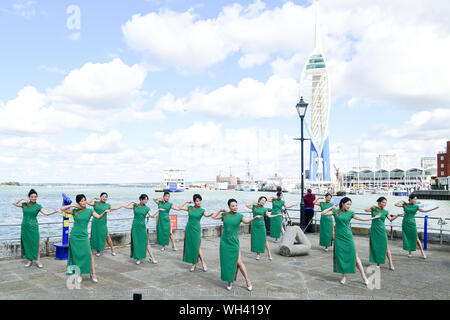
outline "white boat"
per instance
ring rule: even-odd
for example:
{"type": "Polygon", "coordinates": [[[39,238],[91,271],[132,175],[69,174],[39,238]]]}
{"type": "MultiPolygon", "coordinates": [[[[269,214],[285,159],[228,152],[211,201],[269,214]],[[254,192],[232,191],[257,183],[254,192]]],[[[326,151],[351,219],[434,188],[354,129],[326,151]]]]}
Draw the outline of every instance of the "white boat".
{"type": "Polygon", "coordinates": [[[165,169],[164,172],[163,191],[172,192],[181,192],[185,190],[185,181],[184,174],[185,170],[181,169],[165,169]]]}

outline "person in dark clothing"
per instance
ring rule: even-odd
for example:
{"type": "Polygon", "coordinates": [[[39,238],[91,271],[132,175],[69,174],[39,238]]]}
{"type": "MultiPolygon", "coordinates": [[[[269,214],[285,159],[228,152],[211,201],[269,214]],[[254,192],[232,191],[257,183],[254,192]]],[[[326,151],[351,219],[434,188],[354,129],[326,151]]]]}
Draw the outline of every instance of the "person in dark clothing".
{"type": "Polygon", "coordinates": [[[307,193],[304,197],[304,201],[305,207],[304,214],[302,215],[302,219],[301,226],[305,233],[312,233],[313,231],[312,224],[312,220],[314,216],[314,202],[316,198],[311,189],[307,189],[307,193]]]}

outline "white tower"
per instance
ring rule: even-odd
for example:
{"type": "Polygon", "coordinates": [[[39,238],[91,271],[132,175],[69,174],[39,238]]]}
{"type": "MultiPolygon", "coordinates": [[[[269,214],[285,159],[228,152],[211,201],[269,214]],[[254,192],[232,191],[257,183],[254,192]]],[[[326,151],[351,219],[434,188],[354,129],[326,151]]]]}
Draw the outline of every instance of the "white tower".
{"type": "Polygon", "coordinates": [[[330,168],[328,130],[328,126],[330,110],[330,93],[329,78],[326,66],[326,60],[322,48],[318,2],[317,0],[314,4],[315,22],[315,41],[313,50],[304,66],[301,77],[300,88],[300,94],[309,105],[305,119],[306,123],[306,128],[311,138],[310,165],[310,180],[331,181],[330,168]]]}

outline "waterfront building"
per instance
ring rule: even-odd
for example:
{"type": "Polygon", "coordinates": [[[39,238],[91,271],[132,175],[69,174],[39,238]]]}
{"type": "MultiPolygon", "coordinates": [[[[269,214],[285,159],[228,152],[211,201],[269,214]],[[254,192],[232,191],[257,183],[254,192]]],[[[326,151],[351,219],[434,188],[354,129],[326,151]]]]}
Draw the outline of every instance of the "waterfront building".
{"type": "Polygon", "coordinates": [[[314,47],[305,64],[301,75],[300,88],[300,94],[309,105],[305,117],[306,129],[311,139],[309,171],[309,179],[313,181],[331,181],[328,125],[330,112],[331,98],[326,59],[322,49],[318,4],[316,0],[314,5],[315,15],[315,40],[314,47]]]}
{"type": "Polygon", "coordinates": [[[417,168],[412,168],[406,169],[396,168],[391,170],[381,169],[371,170],[373,169],[361,169],[363,170],[354,169],[347,172],[343,173],[343,183],[344,187],[393,187],[397,186],[414,187],[418,186],[429,185],[433,176],[435,176],[436,172],[434,168],[425,169],[417,168]]]}
{"type": "Polygon", "coordinates": [[[376,169],[384,169],[391,170],[395,168],[397,168],[397,158],[395,154],[391,155],[389,154],[385,154],[383,155],[379,155],[376,159],[376,169]]]}
{"type": "Polygon", "coordinates": [[[440,185],[444,185],[448,188],[450,177],[450,141],[447,141],[446,151],[439,152],[437,155],[437,173],[438,181],[440,185]]]}
{"type": "Polygon", "coordinates": [[[421,160],[421,168],[425,169],[432,168],[437,168],[437,157],[422,157],[421,160]]]}
{"type": "Polygon", "coordinates": [[[237,177],[232,175],[231,168],[230,169],[230,175],[228,176],[223,176],[221,172],[220,172],[218,176],[216,176],[216,188],[220,190],[235,189],[237,185],[241,183],[240,179],[237,177]]]}

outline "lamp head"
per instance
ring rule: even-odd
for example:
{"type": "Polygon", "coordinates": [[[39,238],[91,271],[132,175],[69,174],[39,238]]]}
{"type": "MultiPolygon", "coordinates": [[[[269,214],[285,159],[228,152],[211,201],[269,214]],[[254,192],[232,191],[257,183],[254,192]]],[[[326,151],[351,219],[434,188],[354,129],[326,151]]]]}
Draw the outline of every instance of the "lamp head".
{"type": "Polygon", "coordinates": [[[300,118],[303,118],[305,116],[308,104],[305,101],[304,103],[303,97],[301,97],[299,102],[297,103],[296,108],[300,118]]]}

